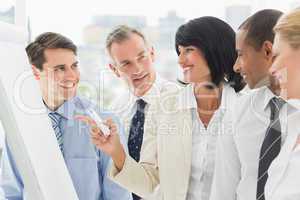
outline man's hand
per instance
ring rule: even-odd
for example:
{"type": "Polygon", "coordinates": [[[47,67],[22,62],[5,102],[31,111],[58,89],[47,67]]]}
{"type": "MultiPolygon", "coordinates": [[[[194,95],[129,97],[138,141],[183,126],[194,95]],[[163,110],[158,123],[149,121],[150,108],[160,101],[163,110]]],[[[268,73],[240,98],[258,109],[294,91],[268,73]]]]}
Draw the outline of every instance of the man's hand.
{"type": "Polygon", "coordinates": [[[91,128],[90,133],[91,131],[91,138],[93,143],[98,149],[103,151],[110,156],[111,156],[115,164],[119,171],[122,170],[125,161],[126,155],[123,147],[120,141],[117,125],[114,123],[112,119],[109,119],[105,120],[104,124],[108,127],[110,131],[110,135],[106,137],[93,119],[87,116],[83,115],[76,115],[75,117],[76,119],[88,124],[91,128]]]}

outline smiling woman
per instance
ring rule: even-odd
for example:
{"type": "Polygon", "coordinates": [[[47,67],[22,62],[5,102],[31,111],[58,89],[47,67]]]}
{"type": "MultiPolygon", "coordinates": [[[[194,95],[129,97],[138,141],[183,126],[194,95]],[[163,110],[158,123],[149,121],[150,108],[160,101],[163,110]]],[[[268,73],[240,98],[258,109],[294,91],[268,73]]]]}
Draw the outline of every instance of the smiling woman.
{"type": "Polygon", "coordinates": [[[275,33],[276,33],[273,51],[275,57],[276,57],[274,62],[270,71],[272,75],[276,76],[279,81],[282,88],[281,92],[281,96],[286,99],[300,99],[300,80],[299,76],[300,72],[300,24],[300,9],[298,9],[281,18],[278,22],[274,29],[275,33]]]}
{"type": "Polygon", "coordinates": [[[271,66],[270,73],[279,80],[281,87],[281,96],[287,100],[287,103],[290,108],[290,112],[288,112],[287,123],[288,126],[287,131],[287,137],[278,156],[272,163],[268,171],[269,177],[266,186],[266,200],[279,200],[300,199],[300,194],[299,190],[300,178],[299,170],[300,166],[300,75],[300,9],[296,9],[282,16],[279,20],[274,28],[275,34],[276,32],[273,52],[276,57],[272,67],[271,66]]]}

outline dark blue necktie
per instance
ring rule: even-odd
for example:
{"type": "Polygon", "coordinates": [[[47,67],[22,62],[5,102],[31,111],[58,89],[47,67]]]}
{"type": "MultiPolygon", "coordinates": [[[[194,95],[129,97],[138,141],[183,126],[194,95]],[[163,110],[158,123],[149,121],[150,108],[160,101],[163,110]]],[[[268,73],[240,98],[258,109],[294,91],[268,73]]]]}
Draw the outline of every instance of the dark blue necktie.
{"type": "Polygon", "coordinates": [[[281,126],[279,118],[279,112],[283,105],[284,105],[284,101],[275,97],[270,100],[269,104],[271,109],[270,123],[266,132],[266,134],[261,147],[259,161],[258,175],[256,199],[259,200],[265,200],[264,194],[264,190],[266,182],[268,178],[268,171],[269,167],[274,159],[276,158],[280,151],[281,147],[281,126]]]}
{"type": "MultiPolygon", "coordinates": [[[[128,146],[129,154],[132,158],[138,162],[140,159],[140,153],[143,140],[144,127],[145,117],[145,112],[144,114],[146,103],[144,100],[140,99],[136,101],[137,105],[137,110],[133,117],[131,121],[129,136],[128,141],[128,146]]],[[[141,198],[134,194],[132,194],[133,198],[133,200],[137,200],[141,199],[141,198]]]]}

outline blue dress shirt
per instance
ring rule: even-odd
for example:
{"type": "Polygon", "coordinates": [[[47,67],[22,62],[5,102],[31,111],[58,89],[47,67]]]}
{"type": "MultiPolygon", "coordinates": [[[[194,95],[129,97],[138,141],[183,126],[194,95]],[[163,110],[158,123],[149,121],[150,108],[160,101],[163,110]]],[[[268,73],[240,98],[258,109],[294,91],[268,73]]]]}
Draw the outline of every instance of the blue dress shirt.
{"type": "MultiPolygon", "coordinates": [[[[132,196],[129,192],[110,180],[106,175],[107,170],[111,160],[105,153],[98,150],[96,148],[92,143],[90,137],[90,130],[89,126],[82,122],[73,118],[77,114],[85,114],[84,111],[87,108],[93,108],[104,119],[111,117],[118,125],[120,132],[120,137],[124,146],[124,129],[117,118],[110,113],[106,112],[98,112],[97,108],[90,102],[77,96],[66,102],[55,111],[62,116],[62,122],[60,123],[60,127],[63,137],[63,149],[64,159],[74,185],[75,189],[80,200],[131,200],[132,196]]],[[[7,144],[6,143],[3,153],[3,158],[1,162],[2,173],[0,185],[6,200],[18,200],[25,199],[23,193],[24,186],[22,180],[7,144]]]]}

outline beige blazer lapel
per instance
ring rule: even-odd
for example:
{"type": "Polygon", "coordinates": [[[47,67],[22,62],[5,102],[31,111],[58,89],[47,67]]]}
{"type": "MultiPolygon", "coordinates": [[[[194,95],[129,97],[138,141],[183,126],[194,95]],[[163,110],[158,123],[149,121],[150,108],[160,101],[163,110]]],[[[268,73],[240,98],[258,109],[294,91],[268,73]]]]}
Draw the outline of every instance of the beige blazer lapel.
{"type": "Polygon", "coordinates": [[[187,109],[182,111],[182,116],[181,114],[183,121],[182,120],[183,126],[183,131],[181,134],[182,144],[184,152],[184,159],[183,157],[184,163],[184,183],[182,184],[184,191],[185,195],[186,194],[188,189],[189,183],[190,174],[191,170],[192,154],[192,125],[192,116],[190,110],[187,109]]]}

